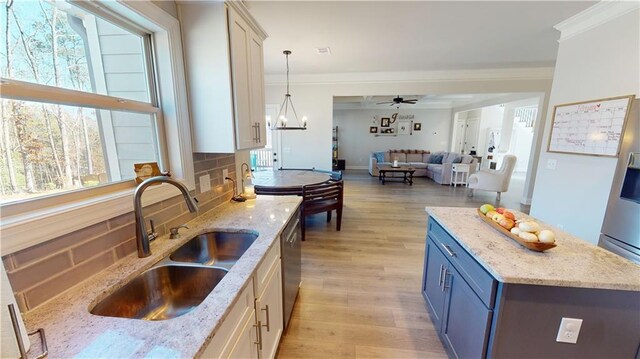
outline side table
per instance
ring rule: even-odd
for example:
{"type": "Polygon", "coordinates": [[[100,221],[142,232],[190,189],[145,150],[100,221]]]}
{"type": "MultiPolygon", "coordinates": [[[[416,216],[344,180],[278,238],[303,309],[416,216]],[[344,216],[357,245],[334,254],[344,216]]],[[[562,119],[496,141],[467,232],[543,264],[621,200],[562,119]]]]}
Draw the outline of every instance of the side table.
{"type": "Polygon", "coordinates": [[[451,170],[451,183],[455,188],[458,184],[461,185],[467,185],[468,178],[470,166],[469,164],[453,163],[451,170]]]}

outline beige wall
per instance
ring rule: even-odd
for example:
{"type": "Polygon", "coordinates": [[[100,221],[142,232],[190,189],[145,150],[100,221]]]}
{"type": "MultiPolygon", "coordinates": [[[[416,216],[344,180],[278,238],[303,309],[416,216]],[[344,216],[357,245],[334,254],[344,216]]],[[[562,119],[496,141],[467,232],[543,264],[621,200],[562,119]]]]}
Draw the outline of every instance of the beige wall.
{"type": "MultiPolygon", "coordinates": [[[[10,254],[2,258],[18,303],[22,312],[32,310],[49,299],[88,278],[128,255],[136,255],[135,226],[133,212],[107,220],[23,250],[10,254]]],[[[222,170],[227,169],[232,177],[235,173],[235,156],[231,154],[205,154],[197,153],[193,155],[196,184],[195,194],[199,202],[199,213],[203,213],[229,200],[233,189],[230,184],[223,184],[222,170]],[[198,180],[199,176],[210,174],[212,191],[201,193],[198,180]]],[[[169,228],[186,223],[197,215],[189,213],[181,196],[177,196],[144,208],[145,219],[154,219],[156,230],[161,236],[167,233],[169,228]]]]}
{"type": "MultiPolygon", "coordinates": [[[[331,169],[331,145],[333,118],[333,96],[365,96],[411,94],[450,94],[473,93],[548,93],[551,87],[551,77],[523,74],[508,74],[510,78],[502,77],[483,79],[474,79],[468,76],[455,77],[455,73],[445,80],[396,80],[392,77],[381,80],[371,79],[367,81],[360,79],[352,80],[340,79],[340,74],[300,77],[292,77],[290,91],[298,116],[308,115],[307,131],[283,131],[282,143],[285,167],[294,168],[308,168],[331,169]]],[[[267,105],[275,104],[279,107],[287,87],[279,76],[266,76],[265,99],[267,105]]]]}
{"type": "Polygon", "coordinates": [[[550,224],[559,226],[573,234],[595,244],[598,240],[612,184],[618,158],[549,153],[546,149],[551,128],[551,118],[554,105],[632,94],[640,95],[640,10],[636,10],[560,42],[553,83],[549,104],[548,117],[544,131],[542,151],[536,177],[536,185],[533,195],[531,214],[550,224]],[[557,160],[556,169],[548,169],[546,165],[548,160],[557,160]]]}

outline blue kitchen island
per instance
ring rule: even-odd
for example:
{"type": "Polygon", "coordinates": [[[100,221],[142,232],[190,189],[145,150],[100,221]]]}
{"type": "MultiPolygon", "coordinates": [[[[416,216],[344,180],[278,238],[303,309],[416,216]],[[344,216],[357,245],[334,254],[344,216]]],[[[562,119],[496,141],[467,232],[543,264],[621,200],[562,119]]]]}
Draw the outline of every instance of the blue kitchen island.
{"type": "MultiPolygon", "coordinates": [[[[475,208],[427,207],[428,219],[422,294],[437,331],[450,356],[460,358],[632,358],[638,354],[640,343],[640,266],[616,255],[539,221],[540,225],[555,232],[557,246],[542,253],[530,251],[492,228],[480,219],[475,208]],[[558,338],[562,318],[582,319],[581,327],[572,326],[558,338]],[[560,342],[556,339],[569,341],[577,337],[576,343],[560,342]]],[[[524,214],[515,212],[517,218],[530,218],[524,214]]]]}

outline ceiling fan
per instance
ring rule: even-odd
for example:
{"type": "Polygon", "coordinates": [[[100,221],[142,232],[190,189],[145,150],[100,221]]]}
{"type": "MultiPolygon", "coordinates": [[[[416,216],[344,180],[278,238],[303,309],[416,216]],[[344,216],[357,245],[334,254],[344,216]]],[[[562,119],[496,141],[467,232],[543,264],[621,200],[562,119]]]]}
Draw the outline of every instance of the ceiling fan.
{"type": "Polygon", "coordinates": [[[415,103],[419,100],[417,99],[408,99],[406,100],[401,97],[398,94],[398,96],[392,99],[392,101],[376,103],[379,104],[390,104],[390,106],[398,105],[402,103],[411,104],[417,104],[415,103]]]}

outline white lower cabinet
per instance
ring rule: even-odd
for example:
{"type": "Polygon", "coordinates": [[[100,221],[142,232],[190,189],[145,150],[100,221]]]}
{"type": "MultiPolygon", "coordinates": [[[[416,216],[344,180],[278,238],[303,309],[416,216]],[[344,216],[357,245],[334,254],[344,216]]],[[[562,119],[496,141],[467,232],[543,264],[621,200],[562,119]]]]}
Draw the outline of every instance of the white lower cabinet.
{"type": "Polygon", "coordinates": [[[257,325],[255,321],[255,311],[252,314],[241,327],[239,334],[238,340],[228,353],[224,353],[220,356],[223,358],[232,358],[255,359],[259,358],[258,354],[259,342],[256,333],[257,325]]]}
{"type": "Polygon", "coordinates": [[[257,358],[258,349],[257,344],[258,340],[255,311],[254,306],[255,301],[254,290],[254,283],[252,278],[243,289],[238,300],[233,306],[228,315],[220,326],[202,354],[202,358],[212,359],[223,358],[257,358]]]}
{"type": "Polygon", "coordinates": [[[270,359],[275,357],[283,330],[282,272],[280,254],[280,244],[279,239],[267,253],[251,279],[243,289],[239,298],[202,354],[202,358],[212,359],[217,358],[270,359]]]}
{"type": "Polygon", "coordinates": [[[255,307],[261,332],[260,359],[269,359],[274,358],[277,351],[278,345],[283,332],[282,285],[281,264],[279,259],[271,269],[268,281],[263,291],[256,300],[255,307]]]}

